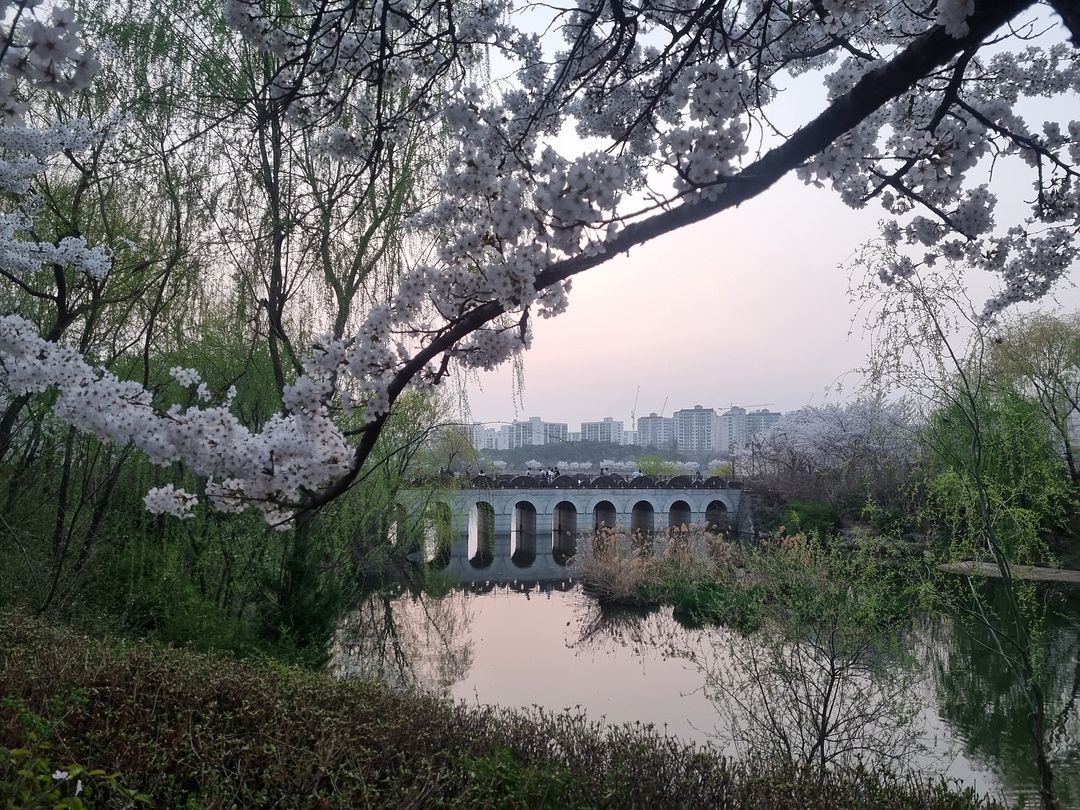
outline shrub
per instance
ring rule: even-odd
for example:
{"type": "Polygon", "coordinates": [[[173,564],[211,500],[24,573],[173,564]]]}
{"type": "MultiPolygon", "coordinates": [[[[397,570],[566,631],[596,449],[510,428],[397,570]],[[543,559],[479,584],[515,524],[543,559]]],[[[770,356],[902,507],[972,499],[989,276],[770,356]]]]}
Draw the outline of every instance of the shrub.
{"type": "Polygon", "coordinates": [[[815,500],[791,500],[788,505],[783,517],[786,527],[789,531],[807,534],[812,534],[820,538],[825,538],[836,534],[839,527],[839,517],[836,511],[830,504],[815,500]]]}
{"type": "MultiPolygon", "coordinates": [[[[22,709],[0,711],[0,747],[22,748],[28,733],[19,716],[31,711],[46,723],[63,722],[64,733],[55,739],[55,761],[94,762],[143,791],[155,807],[245,808],[400,807],[608,807],[823,808],[842,807],[909,808],[970,808],[988,806],[971,791],[954,791],[942,782],[923,782],[879,772],[855,772],[806,778],[772,762],[729,762],[712,749],[689,746],[641,725],[601,726],[579,715],[516,711],[449,703],[428,695],[404,695],[367,682],[335,680],[327,674],[149,645],[91,640],[36,619],[0,614],[0,693],[14,696],[22,709]],[[58,701],[56,695],[84,694],[86,700],[58,701]]],[[[109,794],[96,807],[125,807],[126,798],[109,794]]]]}

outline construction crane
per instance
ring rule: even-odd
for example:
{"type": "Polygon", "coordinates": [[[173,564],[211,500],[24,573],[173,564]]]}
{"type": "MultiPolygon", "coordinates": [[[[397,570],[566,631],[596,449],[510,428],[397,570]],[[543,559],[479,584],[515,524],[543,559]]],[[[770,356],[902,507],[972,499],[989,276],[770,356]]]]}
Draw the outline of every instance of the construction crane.
{"type": "Polygon", "coordinates": [[[662,418],[666,410],[666,406],[668,402],[669,397],[666,396],[660,413],[659,416],[662,418]]]}
{"type": "Polygon", "coordinates": [[[632,431],[636,430],[636,408],[638,403],[638,399],[640,392],[640,385],[638,385],[636,390],[634,402],[631,413],[631,429],[632,431]]]}

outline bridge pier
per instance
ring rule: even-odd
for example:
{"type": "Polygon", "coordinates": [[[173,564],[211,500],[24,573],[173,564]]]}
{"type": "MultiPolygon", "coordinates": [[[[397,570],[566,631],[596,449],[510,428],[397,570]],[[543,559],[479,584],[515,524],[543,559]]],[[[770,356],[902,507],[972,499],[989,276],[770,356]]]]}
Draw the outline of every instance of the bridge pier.
{"type": "Polygon", "coordinates": [[[553,562],[552,555],[552,548],[554,524],[554,515],[550,512],[538,512],[536,518],[535,549],[537,561],[545,560],[553,562]]]}
{"type": "Polygon", "coordinates": [[[496,562],[503,560],[509,560],[511,555],[512,532],[514,515],[510,513],[504,513],[496,512],[494,516],[493,554],[496,562]]]}
{"type": "Polygon", "coordinates": [[[451,534],[450,557],[452,566],[457,561],[468,562],[470,516],[468,512],[462,514],[454,510],[451,520],[451,534]]]}

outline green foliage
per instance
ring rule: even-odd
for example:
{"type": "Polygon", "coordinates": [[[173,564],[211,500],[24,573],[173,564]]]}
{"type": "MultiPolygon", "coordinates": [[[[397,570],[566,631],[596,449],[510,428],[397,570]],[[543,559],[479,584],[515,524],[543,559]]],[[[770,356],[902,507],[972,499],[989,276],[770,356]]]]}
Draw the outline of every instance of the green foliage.
{"type": "MultiPolygon", "coordinates": [[[[29,98],[28,124],[87,117],[96,124],[122,119],[125,125],[84,155],[58,155],[34,187],[42,202],[33,219],[34,238],[54,241],[76,234],[110,253],[113,269],[101,283],[71,269],[49,266],[27,274],[19,285],[0,285],[0,309],[28,316],[52,340],[81,350],[96,367],[146,385],[160,409],[197,405],[200,395],[170,377],[171,367],[197,368],[215,404],[229,398],[231,411],[253,432],[282,410],[281,386],[299,372],[298,358],[326,325],[324,301],[333,301],[336,335],[346,334],[400,270],[404,220],[422,197],[430,140],[396,144],[393,179],[376,187],[344,178],[338,165],[310,151],[307,134],[272,117],[279,111],[261,91],[264,69],[275,69],[227,28],[216,0],[146,4],[78,1],[75,6],[88,44],[110,43],[92,87],[72,95],[29,98]],[[296,157],[266,176],[249,161],[258,149],[296,157]],[[276,261],[309,268],[277,291],[268,279],[276,261]],[[181,143],[170,148],[161,138],[182,131],[181,143]],[[326,203],[325,217],[309,204],[314,197],[326,203]],[[271,218],[272,194],[281,206],[271,218]]],[[[433,398],[411,394],[399,399],[374,452],[352,489],[312,522],[307,533],[273,531],[253,513],[223,517],[203,508],[187,521],[149,516],[142,503],[147,490],[170,482],[200,493],[207,482],[181,469],[151,466],[133,447],[109,446],[71,431],[51,413],[54,391],[0,403],[0,602],[63,617],[77,625],[240,654],[269,652],[313,664],[324,659],[334,622],[370,577],[386,577],[402,566],[408,548],[392,549],[389,540],[394,500],[405,470],[444,406],[433,398]]],[[[334,413],[344,431],[358,427],[359,414],[334,413]]]]}
{"type": "Polygon", "coordinates": [[[669,553],[659,560],[647,555],[620,556],[614,549],[617,537],[606,538],[608,551],[589,554],[583,562],[582,581],[603,603],[635,606],[672,605],[678,620],[691,625],[724,625],[745,634],[756,631],[768,620],[785,632],[803,633],[823,627],[842,635],[850,630],[861,638],[887,635],[910,617],[924,578],[908,567],[886,564],[880,555],[866,549],[849,552],[830,547],[815,536],[793,535],[774,538],[752,548],[729,543],[707,534],[703,539],[710,551],[709,560],[697,560],[682,543],[688,538],[677,535],[669,539],[669,553]]]}
{"type": "Polygon", "coordinates": [[[883,638],[911,616],[920,579],[910,571],[886,565],[866,552],[849,553],[829,548],[813,538],[794,536],[774,541],[752,556],[749,564],[750,578],[762,589],[768,612],[780,621],[780,626],[794,633],[823,630],[853,639],[883,638]]]}
{"type": "Polygon", "coordinates": [[[728,581],[699,579],[695,580],[681,579],[664,583],[664,590],[657,600],[673,604],[675,617],[686,624],[695,625],[709,624],[731,627],[743,633],[750,633],[759,628],[762,620],[762,606],[765,594],[760,586],[748,586],[728,581]]]}
{"type": "Polygon", "coordinates": [[[868,498],[860,513],[860,517],[870,528],[874,533],[883,538],[897,538],[907,529],[909,522],[909,516],[904,510],[897,506],[882,506],[872,498],[868,498]]]}
{"type": "MultiPolygon", "coordinates": [[[[356,487],[310,519],[303,530],[275,531],[253,510],[229,517],[206,508],[184,521],[147,514],[141,499],[150,488],[172,480],[196,492],[201,484],[195,478],[158,468],[137,455],[85,438],[70,444],[70,481],[62,498],[60,483],[66,432],[44,410],[37,427],[49,452],[22,466],[0,464],[0,502],[5,519],[0,525],[0,602],[55,612],[82,626],[243,655],[269,653],[294,662],[319,665],[324,661],[335,623],[369,582],[398,577],[412,566],[404,558],[417,547],[415,541],[393,545],[396,496],[431,424],[438,420],[443,406],[430,396],[402,397],[356,487]]],[[[229,331],[208,315],[205,339],[187,341],[179,351],[161,355],[151,381],[164,399],[184,399],[185,393],[166,373],[171,365],[207,368],[205,379],[215,390],[236,384],[235,409],[253,429],[276,410],[276,395],[265,353],[247,351],[249,367],[231,361],[245,351],[224,337],[229,331]]],[[[405,535],[418,539],[422,528],[414,515],[405,515],[405,535]]]]}
{"type": "Polygon", "coordinates": [[[1060,448],[1073,483],[1080,486],[1080,448],[1074,446],[1070,429],[1070,416],[1080,404],[1080,311],[1064,315],[1037,313],[1015,317],[1008,322],[990,347],[990,368],[994,380],[1031,401],[1041,412],[1054,432],[1055,442],[1060,448]]]}
{"type": "Polygon", "coordinates": [[[325,551],[314,540],[313,523],[302,520],[291,533],[280,577],[268,582],[268,590],[273,594],[263,610],[261,633],[280,654],[282,650],[296,650],[297,656],[285,656],[297,663],[305,663],[315,668],[324,665],[329,655],[329,641],[341,613],[344,602],[343,595],[334,578],[322,576],[320,572],[327,563],[325,551]]]}
{"type": "Polygon", "coordinates": [[[797,499],[789,502],[783,516],[785,528],[792,534],[800,533],[811,534],[820,538],[824,538],[834,535],[839,527],[839,516],[834,508],[829,504],[822,501],[808,499],[804,500],[797,499]]]}
{"type": "Polygon", "coordinates": [[[644,475],[660,477],[666,477],[685,474],[685,468],[677,463],[664,458],[661,454],[653,452],[639,457],[637,461],[639,471],[644,475]]]}
{"type": "Polygon", "coordinates": [[[522,764],[505,748],[499,748],[480,757],[466,753],[455,766],[461,768],[467,776],[466,784],[460,794],[449,805],[457,807],[474,808],[558,807],[563,808],[586,808],[590,806],[574,798],[574,774],[571,769],[559,766],[537,768],[522,764]]]}
{"type": "MultiPolygon", "coordinates": [[[[0,614],[0,694],[10,693],[46,724],[63,718],[64,734],[56,740],[55,761],[91,761],[141,787],[154,807],[242,808],[257,807],[624,807],[819,808],[872,806],[876,808],[971,808],[989,806],[971,791],[955,792],[940,782],[923,782],[882,772],[827,774],[809,779],[770,761],[731,762],[710,748],[692,748],[643,726],[601,726],[576,715],[509,711],[491,707],[452,704],[424,694],[403,695],[375,685],[287,667],[149,646],[94,641],[36,619],[0,614]],[[85,701],[55,701],[52,697],[90,686],[85,701]]],[[[29,734],[13,711],[0,711],[0,747],[23,748],[29,734]]],[[[99,807],[127,806],[109,796],[99,807]]]]}
{"type": "MultiPolygon", "coordinates": [[[[21,698],[10,696],[0,699],[0,718],[13,718],[22,731],[19,747],[10,748],[0,742],[0,807],[24,810],[77,810],[106,804],[110,807],[127,808],[149,804],[149,797],[125,788],[118,773],[110,773],[98,768],[90,769],[77,763],[57,760],[51,738],[62,728],[65,701],[55,696],[49,701],[48,710],[56,719],[48,719],[30,709],[21,698]]],[[[76,690],[68,698],[76,704],[85,704],[87,700],[84,691],[76,690]]]]}
{"type": "Polygon", "coordinates": [[[722,463],[715,465],[708,470],[708,475],[729,479],[735,475],[734,470],[734,465],[730,462],[722,462],[722,463]]]}
{"type": "Polygon", "coordinates": [[[983,388],[970,408],[957,402],[936,411],[925,432],[925,441],[932,451],[929,469],[922,483],[923,519],[942,530],[950,545],[950,553],[957,558],[985,552],[987,529],[1012,563],[1036,562],[1049,557],[1044,537],[1062,524],[1076,510],[1076,493],[1070,488],[1052,441],[1050,427],[1041,411],[1031,402],[1009,390],[983,388]]]}

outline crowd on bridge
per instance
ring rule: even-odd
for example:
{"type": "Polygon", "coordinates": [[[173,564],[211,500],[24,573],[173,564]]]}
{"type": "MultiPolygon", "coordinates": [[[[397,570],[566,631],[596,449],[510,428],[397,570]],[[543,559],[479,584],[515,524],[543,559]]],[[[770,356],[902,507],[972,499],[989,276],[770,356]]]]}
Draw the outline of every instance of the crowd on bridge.
{"type": "Polygon", "coordinates": [[[684,489],[691,488],[714,489],[742,489],[741,483],[714,476],[705,477],[700,474],[660,477],[640,474],[627,476],[609,472],[602,468],[597,476],[581,473],[568,474],[555,468],[550,468],[537,474],[467,475],[445,471],[434,477],[419,479],[412,482],[412,487],[421,488],[430,485],[477,489],[648,489],[684,489]]]}

